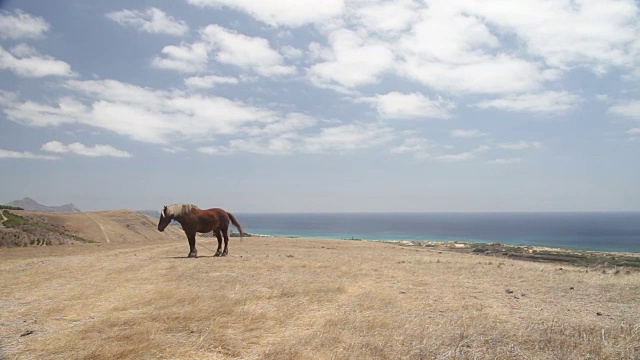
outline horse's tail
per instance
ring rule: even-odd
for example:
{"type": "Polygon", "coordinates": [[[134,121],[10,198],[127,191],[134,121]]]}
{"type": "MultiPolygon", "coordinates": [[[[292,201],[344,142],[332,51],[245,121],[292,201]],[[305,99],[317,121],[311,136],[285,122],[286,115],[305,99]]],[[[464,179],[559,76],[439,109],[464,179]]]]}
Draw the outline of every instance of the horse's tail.
{"type": "Polygon", "coordinates": [[[241,241],[243,236],[243,231],[241,226],[240,224],[231,213],[227,212],[227,214],[233,225],[238,229],[240,235],[241,241]]]}

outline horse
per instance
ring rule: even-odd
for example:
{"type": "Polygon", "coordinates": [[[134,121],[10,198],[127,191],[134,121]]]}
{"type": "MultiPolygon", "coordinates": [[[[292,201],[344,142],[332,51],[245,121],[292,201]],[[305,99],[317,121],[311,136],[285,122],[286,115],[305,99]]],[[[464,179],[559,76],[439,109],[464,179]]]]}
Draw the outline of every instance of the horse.
{"type": "Polygon", "coordinates": [[[207,233],[213,231],[218,241],[218,247],[214,256],[226,256],[228,253],[228,235],[230,221],[238,230],[242,239],[243,231],[241,226],[232,214],[220,208],[215,208],[203,210],[192,204],[176,204],[165,206],[162,208],[158,226],[158,231],[163,232],[170,222],[174,220],[181,224],[183,230],[187,236],[190,248],[188,258],[197,257],[196,240],[196,232],[203,233],[207,233]],[[222,240],[224,237],[224,250],[221,252],[222,240]]]}

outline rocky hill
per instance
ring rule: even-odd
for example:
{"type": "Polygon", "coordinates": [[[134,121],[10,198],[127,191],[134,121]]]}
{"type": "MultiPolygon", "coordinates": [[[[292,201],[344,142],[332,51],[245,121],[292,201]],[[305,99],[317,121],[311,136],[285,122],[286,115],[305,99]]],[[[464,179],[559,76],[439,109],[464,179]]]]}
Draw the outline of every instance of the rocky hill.
{"type": "Polygon", "coordinates": [[[41,204],[34,200],[26,196],[23,200],[15,200],[5,204],[6,205],[15,207],[19,207],[25,210],[32,211],[60,212],[80,212],[81,210],[71,203],[63,205],[57,206],[48,206],[41,204]]]}

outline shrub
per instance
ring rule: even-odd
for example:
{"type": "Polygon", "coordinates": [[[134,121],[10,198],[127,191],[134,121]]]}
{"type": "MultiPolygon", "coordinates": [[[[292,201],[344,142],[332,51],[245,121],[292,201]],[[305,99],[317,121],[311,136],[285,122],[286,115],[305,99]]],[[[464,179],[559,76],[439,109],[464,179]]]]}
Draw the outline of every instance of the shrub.
{"type": "Polygon", "coordinates": [[[6,227],[9,228],[14,228],[18,227],[22,225],[26,225],[31,224],[31,221],[30,221],[26,218],[12,213],[7,210],[3,210],[3,214],[6,219],[2,224],[6,227]]]}
{"type": "Polygon", "coordinates": [[[12,206],[6,205],[0,205],[0,209],[13,210],[24,210],[23,208],[19,207],[12,206]]]}

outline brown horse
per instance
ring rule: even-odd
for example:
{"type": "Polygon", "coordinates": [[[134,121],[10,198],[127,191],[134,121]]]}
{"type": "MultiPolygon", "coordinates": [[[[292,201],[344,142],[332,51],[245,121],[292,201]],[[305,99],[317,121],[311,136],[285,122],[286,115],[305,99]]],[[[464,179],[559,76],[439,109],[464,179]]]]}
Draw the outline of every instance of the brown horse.
{"type": "Polygon", "coordinates": [[[175,220],[180,223],[189,241],[190,250],[188,257],[197,257],[196,240],[196,232],[205,233],[213,231],[218,241],[218,247],[215,256],[226,256],[228,253],[228,235],[230,221],[239,230],[241,238],[243,233],[241,226],[237,221],[233,215],[220,208],[215,208],[204,210],[199,209],[197,206],[188,204],[176,204],[162,207],[161,214],[158,225],[158,229],[161,233],[167,227],[171,220],[175,220]],[[224,251],[221,252],[222,240],[224,237],[224,251]]]}

